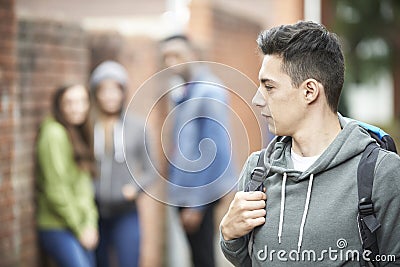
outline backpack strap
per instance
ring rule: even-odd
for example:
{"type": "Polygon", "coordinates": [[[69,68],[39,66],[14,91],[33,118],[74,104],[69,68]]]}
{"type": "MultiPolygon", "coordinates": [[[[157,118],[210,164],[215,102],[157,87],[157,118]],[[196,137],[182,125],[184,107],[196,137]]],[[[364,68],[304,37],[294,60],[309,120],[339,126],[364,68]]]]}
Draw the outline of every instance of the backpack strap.
{"type": "Polygon", "coordinates": [[[261,191],[263,182],[264,182],[266,170],[264,163],[265,153],[266,153],[266,149],[262,149],[260,152],[259,158],[257,162],[257,167],[254,168],[251,174],[250,179],[244,191],[246,192],[255,191],[261,191]]]}
{"type": "MultiPolygon", "coordinates": [[[[359,125],[360,126],[366,130],[367,130],[371,137],[373,137],[377,142],[381,148],[397,153],[397,151],[395,143],[392,137],[387,133],[378,127],[373,125],[368,124],[364,122],[358,121],[356,121],[359,125]]],[[[352,120],[347,118],[346,118],[348,120],[352,120]]]]}
{"type": "MultiPolygon", "coordinates": [[[[263,183],[265,179],[266,174],[266,170],[265,166],[264,161],[266,150],[265,148],[260,151],[259,157],[257,162],[257,166],[253,169],[251,174],[250,179],[244,191],[246,192],[255,191],[262,191],[263,187],[263,183]]],[[[254,239],[254,229],[249,233],[247,234],[248,242],[248,251],[249,255],[253,255],[252,254],[254,239]]]]}
{"type": "MultiPolygon", "coordinates": [[[[363,252],[367,250],[371,251],[370,259],[374,259],[379,253],[377,238],[377,231],[381,226],[375,215],[374,206],[372,199],[372,192],[375,167],[379,152],[379,146],[374,142],[368,145],[365,149],[362,156],[358,167],[357,174],[358,195],[359,199],[358,208],[358,219],[357,217],[359,231],[362,244],[363,252]]],[[[360,266],[370,266],[361,256],[360,259],[360,266]]],[[[378,262],[370,262],[374,267],[380,266],[378,262]]]]}
{"type": "Polygon", "coordinates": [[[391,136],[387,134],[380,137],[377,133],[372,131],[369,129],[367,129],[367,130],[371,137],[375,139],[375,140],[379,145],[382,148],[386,150],[391,151],[395,153],[397,153],[397,149],[394,141],[391,136]]]}

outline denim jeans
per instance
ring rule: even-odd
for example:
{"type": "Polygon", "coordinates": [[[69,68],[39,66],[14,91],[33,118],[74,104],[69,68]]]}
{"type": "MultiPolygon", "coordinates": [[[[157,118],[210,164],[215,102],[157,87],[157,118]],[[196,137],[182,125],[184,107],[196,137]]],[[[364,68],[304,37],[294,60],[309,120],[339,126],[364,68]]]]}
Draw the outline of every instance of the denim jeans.
{"type": "Polygon", "coordinates": [[[116,266],[121,267],[137,267],[139,263],[139,256],[140,234],[139,220],[137,211],[133,211],[125,214],[109,218],[102,218],[99,223],[100,235],[100,242],[96,252],[97,256],[98,267],[105,267],[112,266],[110,260],[110,255],[115,255],[118,263],[116,266]]]}
{"type": "Polygon", "coordinates": [[[94,251],[90,251],[83,248],[80,244],[76,237],[69,231],[60,229],[45,229],[47,230],[39,229],[38,234],[40,245],[46,254],[56,262],[57,266],[62,267],[95,267],[95,256],[94,251]]]}

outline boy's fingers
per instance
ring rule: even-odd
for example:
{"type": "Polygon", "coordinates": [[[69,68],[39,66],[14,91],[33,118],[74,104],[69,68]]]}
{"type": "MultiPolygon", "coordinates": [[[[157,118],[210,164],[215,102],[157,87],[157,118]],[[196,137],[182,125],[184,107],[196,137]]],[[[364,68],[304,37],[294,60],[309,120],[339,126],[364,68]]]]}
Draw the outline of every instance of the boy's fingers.
{"type": "Polygon", "coordinates": [[[255,219],[261,217],[265,217],[266,213],[265,209],[258,209],[256,210],[252,210],[248,211],[243,215],[247,218],[251,219],[255,219]]]}
{"type": "Polygon", "coordinates": [[[263,217],[259,217],[252,219],[251,220],[251,225],[254,227],[260,226],[260,225],[264,224],[266,220],[264,216],[263,217]]]}
{"type": "Polygon", "coordinates": [[[267,198],[265,193],[260,191],[253,191],[249,192],[243,192],[243,198],[246,200],[266,200],[267,198]]]}
{"type": "Polygon", "coordinates": [[[247,201],[241,205],[240,206],[241,209],[244,210],[249,210],[247,211],[255,210],[264,209],[266,204],[267,203],[263,200],[258,200],[256,201],[247,201]]]}

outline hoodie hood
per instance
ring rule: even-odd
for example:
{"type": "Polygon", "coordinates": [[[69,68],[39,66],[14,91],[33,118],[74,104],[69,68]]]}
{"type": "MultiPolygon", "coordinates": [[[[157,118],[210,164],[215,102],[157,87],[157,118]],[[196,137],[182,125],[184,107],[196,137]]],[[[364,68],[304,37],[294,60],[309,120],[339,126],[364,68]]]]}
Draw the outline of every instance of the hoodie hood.
{"type": "MultiPolygon", "coordinates": [[[[126,70],[124,66],[114,61],[105,61],[100,64],[94,69],[90,78],[90,87],[93,94],[100,83],[105,80],[110,79],[116,81],[122,88],[125,93],[128,82],[128,75],[126,70]]],[[[123,140],[122,136],[123,128],[123,106],[120,112],[121,119],[114,124],[113,133],[114,160],[119,163],[124,162],[123,145],[123,140]]],[[[94,153],[97,160],[101,160],[105,154],[105,131],[101,121],[96,121],[94,127],[94,153]]]]}
{"type": "Polygon", "coordinates": [[[90,87],[93,92],[97,86],[103,81],[107,79],[110,79],[115,81],[119,83],[124,90],[126,90],[128,83],[128,74],[124,66],[114,61],[106,61],[100,64],[94,69],[90,78],[90,87]]]}
{"type": "Polygon", "coordinates": [[[289,178],[295,181],[300,181],[309,178],[311,174],[317,175],[321,172],[331,169],[356,156],[363,152],[365,148],[369,143],[374,142],[366,130],[359,126],[359,124],[355,121],[348,121],[338,113],[339,120],[342,130],[328,147],[321,155],[315,163],[310,166],[307,170],[303,172],[293,169],[293,165],[290,154],[292,143],[292,138],[287,136],[281,137],[277,137],[271,142],[267,148],[266,154],[264,158],[264,163],[268,173],[267,177],[274,173],[278,173],[282,174],[286,173],[289,178]]]}

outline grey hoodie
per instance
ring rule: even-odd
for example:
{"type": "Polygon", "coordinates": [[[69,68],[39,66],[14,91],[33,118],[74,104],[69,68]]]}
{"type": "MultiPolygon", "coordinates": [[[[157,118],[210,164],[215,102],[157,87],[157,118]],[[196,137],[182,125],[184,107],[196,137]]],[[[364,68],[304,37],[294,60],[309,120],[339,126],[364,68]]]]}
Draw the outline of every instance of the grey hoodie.
{"type": "Polygon", "coordinates": [[[104,129],[100,123],[96,123],[94,131],[94,150],[99,169],[99,176],[95,181],[96,201],[98,205],[100,216],[106,218],[119,215],[131,211],[136,210],[136,205],[135,201],[129,201],[125,199],[122,193],[122,187],[127,184],[131,184],[137,188],[138,193],[155,182],[156,174],[149,155],[150,149],[146,141],[144,121],[141,118],[127,114],[124,120],[119,121],[114,125],[113,140],[113,151],[107,154],[104,147],[104,129]]]}
{"type": "MultiPolygon", "coordinates": [[[[267,197],[266,206],[266,223],[254,230],[253,234],[225,242],[221,234],[221,247],[226,258],[236,266],[359,266],[358,259],[362,257],[360,240],[357,223],[358,196],[357,191],[357,168],[363,151],[367,144],[374,141],[366,131],[353,122],[346,123],[339,114],[340,123],[343,129],[313,165],[303,172],[294,170],[290,154],[291,138],[286,136],[281,140],[274,139],[268,146],[264,163],[269,172],[264,183],[267,197]]],[[[375,177],[372,198],[378,218],[382,226],[377,232],[381,258],[390,258],[390,262],[382,262],[380,266],[391,266],[400,265],[400,163],[400,157],[394,153],[381,150],[378,159],[375,170],[375,177]]],[[[247,184],[252,170],[257,164],[259,151],[249,156],[240,177],[239,190],[242,191],[247,184]]]]}
{"type": "MultiPolygon", "coordinates": [[[[114,124],[112,139],[112,151],[107,152],[105,149],[105,130],[100,120],[94,123],[94,153],[98,165],[99,175],[94,183],[96,195],[96,200],[101,218],[107,218],[119,215],[136,210],[136,202],[133,200],[128,200],[123,196],[122,189],[125,185],[130,184],[136,187],[138,192],[155,182],[156,175],[154,167],[149,156],[150,149],[146,140],[145,120],[138,116],[126,113],[124,118],[121,113],[120,119],[114,124]]],[[[125,92],[128,82],[128,74],[125,68],[120,64],[114,61],[105,61],[95,68],[90,78],[90,84],[93,94],[100,83],[107,79],[111,79],[119,83],[125,92]]]]}

